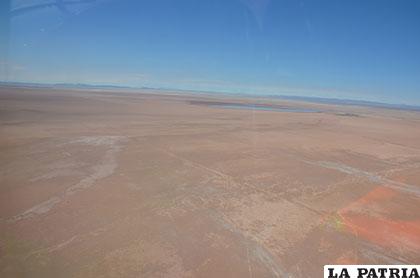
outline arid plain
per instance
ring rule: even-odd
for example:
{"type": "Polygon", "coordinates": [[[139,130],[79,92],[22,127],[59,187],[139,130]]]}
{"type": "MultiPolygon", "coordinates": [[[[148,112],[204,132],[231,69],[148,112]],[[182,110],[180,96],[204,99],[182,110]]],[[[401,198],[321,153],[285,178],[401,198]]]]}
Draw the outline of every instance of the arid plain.
{"type": "Polygon", "coordinates": [[[0,277],[322,277],[323,264],[420,264],[420,112],[352,106],[327,105],[287,101],[226,96],[197,95],[147,90],[136,92],[87,91],[0,87],[0,277]],[[292,109],[283,111],[228,108],[233,105],[252,103],[292,109]]]}

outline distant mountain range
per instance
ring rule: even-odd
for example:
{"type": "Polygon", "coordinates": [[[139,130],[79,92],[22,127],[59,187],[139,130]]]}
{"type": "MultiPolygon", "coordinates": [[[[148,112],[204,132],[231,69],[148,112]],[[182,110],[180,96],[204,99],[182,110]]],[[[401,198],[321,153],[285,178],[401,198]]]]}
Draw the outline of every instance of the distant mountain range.
{"type": "MultiPolygon", "coordinates": [[[[265,95],[232,93],[222,92],[215,92],[219,94],[241,96],[261,98],[266,98],[301,101],[324,104],[346,105],[353,106],[375,107],[378,108],[395,109],[413,111],[420,111],[420,106],[401,104],[394,104],[379,102],[359,100],[333,98],[313,97],[282,95],[275,95],[269,94],[265,95]]],[[[54,84],[38,83],[16,82],[0,82],[0,86],[28,87],[49,88],[85,89],[129,89],[133,90],[138,89],[144,89],[180,91],[184,92],[202,94],[210,94],[214,92],[208,92],[189,90],[179,90],[175,88],[164,88],[142,87],[136,87],[100,84],[69,83],[58,83],[54,84]]]]}
{"type": "Polygon", "coordinates": [[[82,89],[94,89],[107,88],[111,89],[114,88],[123,89],[135,89],[134,87],[124,86],[111,85],[97,84],[72,83],[58,83],[52,84],[42,83],[38,83],[16,82],[0,82],[0,85],[5,86],[10,86],[31,87],[56,88],[61,88],[82,89]]]}
{"type": "Polygon", "coordinates": [[[359,100],[345,99],[328,98],[316,97],[292,96],[286,96],[270,95],[269,98],[275,98],[288,100],[292,100],[309,102],[325,104],[333,104],[342,105],[359,106],[372,107],[392,109],[397,109],[413,111],[420,111],[420,106],[401,104],[392,104],[379,102],[359,100]]]}

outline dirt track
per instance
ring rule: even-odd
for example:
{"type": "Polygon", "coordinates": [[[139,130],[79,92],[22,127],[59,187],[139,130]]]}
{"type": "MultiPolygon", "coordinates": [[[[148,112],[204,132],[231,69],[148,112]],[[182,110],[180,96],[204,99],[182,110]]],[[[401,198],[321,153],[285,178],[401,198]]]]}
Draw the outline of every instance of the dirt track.
{"type": "Polygon", "coordinates": [[[4,88],[0,89],[0,277],[286,277],[321,277],[324,264],[346,263],[375,264],[420,264],[420,112],[274,101],[274,105],[321,110],[323,113],[298,113],[226,109],[205,103],[250,103],[258,100],[222,97],[165,95],[161,93],[106,92],[4,88]]]}

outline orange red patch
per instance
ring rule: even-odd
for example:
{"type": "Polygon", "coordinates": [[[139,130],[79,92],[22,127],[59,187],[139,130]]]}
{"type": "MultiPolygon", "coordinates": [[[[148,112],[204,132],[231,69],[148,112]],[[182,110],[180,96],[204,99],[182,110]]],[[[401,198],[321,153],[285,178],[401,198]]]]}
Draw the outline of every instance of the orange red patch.
{"type": "Polygon", "coordinates": [[[411,221],[390,219],[381,213],[381,208],[393,201],[400,193],[394,190],[384,186],[379,186],[364,196],[347,206],[337,212],[340,218],[340,224],[347,228],[346,230],[355,235],[383,247],[401,248],[410,250],[416,252],[420,252],[420,219],[412,220],[411,221]]]}

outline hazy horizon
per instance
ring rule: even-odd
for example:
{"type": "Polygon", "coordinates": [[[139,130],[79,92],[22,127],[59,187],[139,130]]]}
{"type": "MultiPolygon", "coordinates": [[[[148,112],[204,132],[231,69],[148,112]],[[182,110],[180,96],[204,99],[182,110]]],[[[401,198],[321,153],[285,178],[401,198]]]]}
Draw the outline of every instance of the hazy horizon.
{"type": "Polygon", "coordinates": [[[24,86],[46,87],[50,88],[61,87],[74,89],[83,88],[85,89],[91,87],[92,89],[99,88],[113,88],[118,89],[141,90],[146,89],[162,91],[170,91],[187,92],[193,95],[199,94],[213,95],[211,94],[231,96],[241,96],[253,98],[263,97],[264,98],[276,98],[288,100],[294,100],[306,102],[345,105],[365,106],[389,108],[394,109],[399,109],[420,110],[420,104],[414,104],[399,102],[391,102],[352,98],[327,97],[317,96],[306,96],[286,94],[262,94],[249,92],[247,93],[223,91],[219,90],[220,91],[212,90],[214,91],[199,90],[183,89],[172,87],[158,87],[136,86],[130,86],[114,84],[100,83],[49,83],[27,82],[8,82],[0,81],[0,85],[13,86],[24,86]]]}

